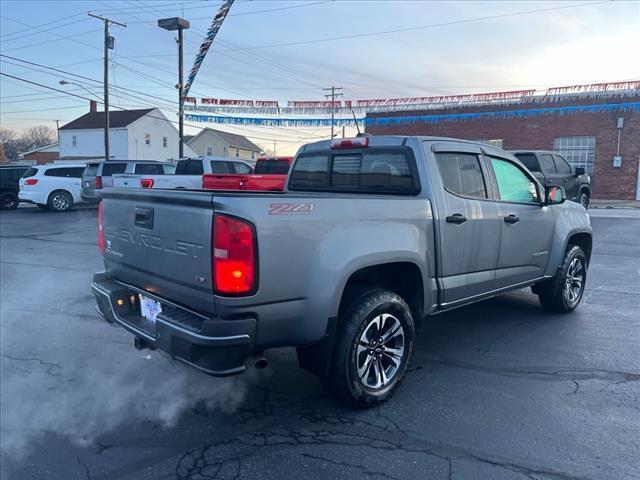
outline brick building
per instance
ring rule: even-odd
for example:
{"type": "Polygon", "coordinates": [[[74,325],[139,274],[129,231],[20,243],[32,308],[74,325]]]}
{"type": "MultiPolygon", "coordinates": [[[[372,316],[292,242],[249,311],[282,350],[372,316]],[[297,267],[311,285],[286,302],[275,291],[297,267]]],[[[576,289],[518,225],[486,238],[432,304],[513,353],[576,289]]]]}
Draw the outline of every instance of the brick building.
{"type": "Polygon", "coordinates": [[[30,161],[40,165],[41,164],[45,164],[53,162],[59,158],[59,147],[57,142],[53,144],[42,147],[26,152],[20,154],[21,159],[26,161],[30,161]]]}
{"type": "Polygon", "coordinates": [[[388,134],[442,136],[484,141],[505,149],[535,149],[554,150],[564,155],[572,165],[585,167],[592,177],[592,197],[600,199],[640,199],[640,88],[612,91],[571,87],[575,92],[538,95],[494,101],[478,102],[474,105],[463,102],[444,108],[436,106],[424,109],[368,113],[365,122],[367,132],[376,135],[388,134]]]}

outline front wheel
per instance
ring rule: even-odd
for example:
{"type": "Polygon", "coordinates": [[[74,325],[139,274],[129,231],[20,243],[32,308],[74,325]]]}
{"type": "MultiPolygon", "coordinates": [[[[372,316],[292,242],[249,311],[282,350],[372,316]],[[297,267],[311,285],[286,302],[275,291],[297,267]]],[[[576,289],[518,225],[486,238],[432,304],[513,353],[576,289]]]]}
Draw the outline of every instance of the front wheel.
{"type": "Polygon", "coordinates": [[[392,396],[403,380],[412,356],[414,346],[415,330],[411,310],[404,300],[395,293],[385,290],[372,289],[364,292],[350,305],[340,319],[336,334],[336,341],[330,374],[326,379],[327,386],[333,394],[346,404],[358,407],[371,407],[392,396]]]}
{"type": "Polygon", "coordinates": [[[581,248],[576,245],[570,245],[554,279],[539,285],[537,290],[540,301],[544,308],[548,310],[560,313],[567,313],[574,310],[579,304],[584,292],[587,275],[587,265],[586,256],[581,248]]]}
{"type": "Polygon", "coordinates": [[[580,204],[586,209],[588,208],[589,204],[589,195],[585,192],[584,191],[580,193],[579,200],[580,204]]]}

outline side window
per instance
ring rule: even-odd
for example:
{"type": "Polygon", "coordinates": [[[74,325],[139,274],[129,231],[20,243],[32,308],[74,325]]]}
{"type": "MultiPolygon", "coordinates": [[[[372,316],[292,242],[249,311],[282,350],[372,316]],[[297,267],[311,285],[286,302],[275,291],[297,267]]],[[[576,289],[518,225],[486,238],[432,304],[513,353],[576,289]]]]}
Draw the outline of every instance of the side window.
{"type": "Polygon", "coordinates": [[[538,195],[535,184],[518,166],[508,161],[492,157],[490,157],[491,163],[494,170],[500,196],[500,200],[519,203],[533,203],[538,202],[538,195]]]}
{"type": "Polygon", "coordinates": [[[176,165],[172,164],[163,164],[162,166],[163,174],[170,175],[175,173],[176,171],[176,165]]]}
{"type": "Polygon", "coordinates": [[[114,174],[121,174],[125,172],[126,167],[126,163],[112,163],[104,162],[102,169],[102,176],[111,176],[114,174]]]}
{"type": "Polygon", "coordinates": [[[543,172],[549,174],[557,173],[554,161],[552,155],[548,154],[540,154],[538,155],[541,167],[543,172]]]}
{"type": "Polygon", "coordinates": [[[144,164],[140,163],[135,165],[135,174],[152,175],[162,175],[163,171],[162,166],[158,164],[144,164]]]}
{"type": "Polygon", "coordinates": [[[445,189],[452,193],[470,197],[487,198],[487,193],[478,155],[470,153],[437,153],[435,156],[445,189]]]}
{"type": "Polygon", "coordinates": [[[558,155],[554,155],[554,157],[558,173],[565,174],[571,174],[571,168],[567,162],[560,156],[558,155]]]}
{"type": "Polygon", "coordinates": [[[44,173],[44,176],[55,177],[67,177],[67,168],[49,168],[51,169],[47,169],[44,173]]]}
{"type": "Polygon", "coordinates": [[[251,173],[251,169],[249,166],[242,163],[237,162],[233,164],[233,165],[235,169],[235,173],[240,174],[247,174],[251,173]]]}
{"type": "Polygon", "coordinates": [[[85,167],[75,167],[73,168],[68,168],[69,172],[68,176],[74,178],[81,178],[85,167]]]}
{"type": "Polygon", "coordinates": [[[228,162],[218,161],[211,161],[211,169],[212,173],[217,174],[226,174],[231,173],[230,171],[228,162]]]}

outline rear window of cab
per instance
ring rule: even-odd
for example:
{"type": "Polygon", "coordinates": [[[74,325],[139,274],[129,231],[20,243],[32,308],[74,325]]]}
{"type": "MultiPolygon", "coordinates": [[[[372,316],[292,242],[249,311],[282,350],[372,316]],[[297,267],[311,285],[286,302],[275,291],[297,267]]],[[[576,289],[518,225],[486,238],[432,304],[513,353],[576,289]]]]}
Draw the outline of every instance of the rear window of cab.
{"type": "Polygon", "coordinates": [[[297,157],[292,169],[288,186],[289,190],[306,191],[326,191],[352,193],[362,193],[408,195],[417,195],[420,191],[415,160],[412,150],[406,147],[386,148],[373,148],[302,153],[297,157]]]}

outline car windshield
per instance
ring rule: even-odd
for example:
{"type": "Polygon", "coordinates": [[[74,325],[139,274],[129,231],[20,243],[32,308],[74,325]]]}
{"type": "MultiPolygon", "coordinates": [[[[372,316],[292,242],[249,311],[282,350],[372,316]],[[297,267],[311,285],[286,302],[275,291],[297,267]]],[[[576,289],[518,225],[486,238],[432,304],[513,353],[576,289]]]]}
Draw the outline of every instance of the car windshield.
{"type": "Polygon", "coordinates": [[[535,154],[529,153],[519,153],[514,155],[531,171],[534,172],[540,172],[540,167],[538,161],[535,154]]]}
{"type": "Polygon", "coordinates": [[[285,160],[275,159],[269,159],[265,160],[260,160],[256,163],[255,172],[257,174],[287,174],[289,170],[289,161],[285,160]]]}

